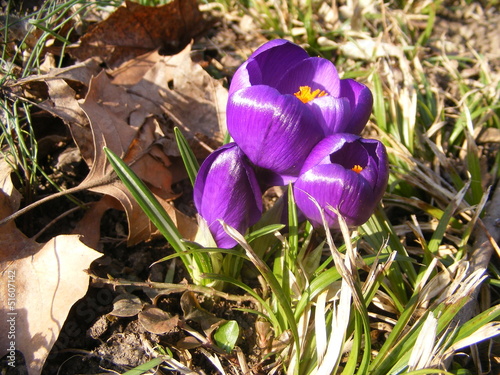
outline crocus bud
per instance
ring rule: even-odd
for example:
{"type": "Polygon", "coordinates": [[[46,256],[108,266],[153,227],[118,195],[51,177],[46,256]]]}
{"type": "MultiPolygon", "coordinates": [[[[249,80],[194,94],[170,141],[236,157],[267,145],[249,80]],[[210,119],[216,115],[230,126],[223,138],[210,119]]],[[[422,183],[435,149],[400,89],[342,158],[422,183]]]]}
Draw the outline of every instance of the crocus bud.
{"type": "Polygon", "coordinates": [[[356,135],[340,133],[329,136],[321,141],[311,152],[304,164],[299,177],[295,183],[294,192],[297,206],[315,227],[323,226],[321,213],[313,200],[322,208],[329,228],[338,228],[339,224],[337,214],[328,207],[332,207],[341,214],[349,226],[357,226],[366,222],[372,214],[383,195],[387,185],[389,172],[387,154],[385,148],[381,142],[371,139],[364,139],[356,135]]]}
{"type": "Polygon", "coordinates": [[[224,230],[219,219],[243,233],[252,225],[258,221],[262,214],[262,195],[253,169],[246,157],[238,146],[234,142],[223,146],[210,154],[200,167],[194,186],[194,202],[199,214],[206,220],[210,231],[217,245],[221,248],[230,248],[236,245],[236,241],[231,238],[224,230]]]}

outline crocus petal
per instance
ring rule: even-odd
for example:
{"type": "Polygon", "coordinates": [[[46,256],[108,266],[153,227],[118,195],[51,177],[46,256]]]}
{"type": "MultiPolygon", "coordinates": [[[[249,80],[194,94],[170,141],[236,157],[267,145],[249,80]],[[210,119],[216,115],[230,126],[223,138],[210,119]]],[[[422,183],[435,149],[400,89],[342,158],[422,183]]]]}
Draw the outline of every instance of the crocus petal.
{"type": "Polygon", "coordinates": [[[305,161],[301,170],[301,174],[319,164],[328,164],[332,163],[330,155],[338,153],[342,154],[346,144],[357,142],[360,138],[360,136],[346,133],[338,133],[329,136],[321,140],[313,149],[305,161]]]}
{"type": "Polygon", "coordinates": [[[344,131],[354,134],[360,134],[369,119],[373,105],[373,95],[368,87],[351,79],[345,79],[340,81],[340,97],[345,97],[350,101],[352,116],[344,131]]]}
{"type": "Polygon", "coordinates": [[[234,142],[221,147],[209,155],[200,168],[194,186],[194,202],[199,214],[207,221],[211,233],[220,248],[230,248],[236,245],[235,241],[224,231],[219,219],[243,233],[252,225],[258,221],[262,213],[262,197],[258,182],[253,170],[240,148],[234,142]]]}
{"type": "Polygon", "coordinates": [[[377,203],[374,198],[370,184],[362,177],[354,171],[348,170],[337,164],[322,164],[314,167],[300,176],[295,183],[294,192],[296,202],[298,207],[314,226],[319,227],[323,226],[320,210],[312,199],[314,199],[324,211],[325,218],[330,228],[338,228],[338,217],[329,207],[337,209],[349,226],[358,226],[367,221],[371,215],[377,203]]]}
{"type": "Polygon", "coordinates": [[[377,201],[381,199],[386,189],[389,172],[389,165],[387,153],[384,145],[379,141],[372,139],[364,139],[363,144],[369,155],[370,155],[369,162],[360,174],[366,178],[371,183],[375,198],[377,201]]]}
{"type": "Polygon", "coordinates": [[[292,176],[297,175],[304,161],[313,147],[324,137],[323,131],[310,109],[303,103],[291,95],[281,95],[276,89],[266,86],[253,86],[236,91],[229,99],[227,109],[227,118],[228,130],[235,141],[252,162],[257,166],[268,169],[279,174],[292,176]]]}
{"type": "Polygon", "coordinates": [[[369,182],[373,190],[377,200],[381,198],[386,188],[388,172],[388,163],[387,154],[382,143],[376,140],[359,138],[357,142],[346,143],[340,150],[330,154],[330,162],[342,165],[346,168],[352,168],[353,165],[360,165],[363,169],[358,173],[369,182]]]}
{"type": "Polygon", "coordinates": [[[243,88],[255,85],[267,85],[273,87],[277,84],[277,82],[284,72],[302,60],[309,58],[309,56],[305,50],[292,42],[282,39],[276,39],[264,44],[253,53],[247,61],[240,66],[233,76],[229,90],[229,95],[243,88]]]}
{"type": "Polygon", "coordinates": [[[281,69],[279,76],[281,78],[275,87],[283,94],[293,94],[299,91],[300,86],[308,86],[313,90],[319,89],[334,97],[338,97],[340,92],[340,80],[335,66],[328,60],[317,57],[309,57],[297,63],[287,70],[281,69]]]}
{"type": "Polygon", "coordinates": [[[350,133],[348,125],[351,118],[351,111],[350,104],[347,98],[337,98],[330,96],[323,96],[307,103],[315,115],[324,130],[326,136],[336,133],[350,133]]]}
{"type": "Polygon", "coordinates": [[[311,200],[306,200],[309,196],[317,200],[329,218],[328,222],[330,226],[336,227],[336,216],[327,212],[326,207],[330,205],[338,209],[349,225],[359,225],[365,222],[372,213],[385,191],[389,175],[387,153],[382,143],[376,140],[362,138],[356,135],[344,133],[336,133],[325,138],[314,147],[304,163],[299,177],[295,183],[296,188],[295,192],[298,206],[312,223],[319,226],[321,222],[318,209],[310,205],[311,200]]]}

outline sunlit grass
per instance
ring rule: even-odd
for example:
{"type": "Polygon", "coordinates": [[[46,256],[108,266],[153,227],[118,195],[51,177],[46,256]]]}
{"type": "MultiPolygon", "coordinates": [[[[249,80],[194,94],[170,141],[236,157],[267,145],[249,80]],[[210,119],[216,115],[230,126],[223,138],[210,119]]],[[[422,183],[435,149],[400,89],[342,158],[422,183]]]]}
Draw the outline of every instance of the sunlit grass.
{"type": "MultiPolygon", "coordinates": [[[[7,82],[42,73],[42,66],[47,58],[46,47],[57,45],[62,51],[54,66],[62,66],[64,58],[64,50],[69,44],[76,27],[88,11],[97,12],[110,5],[119,6],[118,2],[105,0],[94,2],[83,0],[73,0],[65,2],[61,2],[54,0],[44,1],[40,8],[26,14],[17,14],[14,10],[15,1],[8,0],[1,31],[0,86],[7,82]]],[[[39,165],[38,154],[38,144],[34,134],[32,122],[33,103],[29,99],[9,91],[5,91],[2,96],[0,107],[0,125],[2,132],[0,139],[0,146],[5,157],[11,165],[22,187],[25,202],[30,203],[34,200],[38,186],[43,185],[47,182],[54,186],[56,190],[62,190],[39,165]]]]}

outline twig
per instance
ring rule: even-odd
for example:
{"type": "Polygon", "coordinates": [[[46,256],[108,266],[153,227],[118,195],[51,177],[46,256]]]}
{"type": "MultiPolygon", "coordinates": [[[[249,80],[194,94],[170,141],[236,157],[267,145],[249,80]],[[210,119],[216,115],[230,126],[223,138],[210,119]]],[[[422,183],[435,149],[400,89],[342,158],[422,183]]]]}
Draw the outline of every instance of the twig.
{"type": "Polygon", "coordinates": [[[27,212],[45,203],[57,198],[62,197],[69,194],[73,194],[81,191],[109,184],[118,179],[119,178],[115,174],[111,174],[103,177],[94,181],[90,181],[86,183],[83,183],[78,186],[62,191],[53,194],[43,198],[17,211],[1,220],[0,221],[0,226],[1,226],[21,216],[27,212]]]}
{"type": "Polygon", "coordinates": [[[170,293],[181,293],[187,291],[218,297],[231,301],[238,302],[250,302],[259,307],[259,302],[251,296],[243,295],[235,295],[226,293],[209,287],[191,284],[179,284],[169,283],[153,282],[149,281],[145,282],[132,281],[120,279],[108,279],[99,277],[89,272],[88,272],[94,283],[101,283],[116,286],[132,286],[155,289],[163,289],[170,293]]]}

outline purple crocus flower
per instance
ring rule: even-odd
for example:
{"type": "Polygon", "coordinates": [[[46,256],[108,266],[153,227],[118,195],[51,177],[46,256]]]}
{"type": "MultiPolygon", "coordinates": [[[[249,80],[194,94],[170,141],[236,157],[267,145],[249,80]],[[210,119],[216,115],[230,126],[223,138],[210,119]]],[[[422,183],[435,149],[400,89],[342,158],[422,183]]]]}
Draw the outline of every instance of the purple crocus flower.
{"type": "Polygon", "coordinates": [[[230,248],[236,245],[236,241],[231,238],[224,230],[219,220],[222,220],[242,233],[258,221],[262,213],[262,194],[254,172],[246,157],[238,146],[234,142],[223,146],[210,154],[200,167],[194,186],[194,202],[199,214],[206,220],[213,237],[219,248],[230,248]]]}
{"type": "Polygon", "coordinates": [[[362,138],[356,135],[344,133],[339,133],[330,136],[321,141],[311,152],[304,164],[300,176],[295,183],[294,191],[296,202],[298,207],[314,226],[322,226],[321,212],[311,199],[312,198],[323,208],[325,217],[329,227],[335,228],[339,226],[337,216],[328,206],[332,207],[339,211],[349,226],[357,226],[366,222],[372,214],[384,193],[388,182],[388,162],[386,150],[382,143],[376,140],[362,138]]]}
{"type": "Polygon", "coordinates": [[[325,136],[340,132],[359,134],[366,124],[371,112],[373,101],[371,91],[365,86],[350,79],[340,80],[336,68],[329,60],[317,57],[310,57],[301,47],[286,40],[279,39],[268,42],[254,52],[246,62],[242,64],[233,77],[229,91],[229,99],[227,109],[227,123],[230,134],[254,164],[282,175],[296,176],[309,152],[316,143],[325,136]]]}

